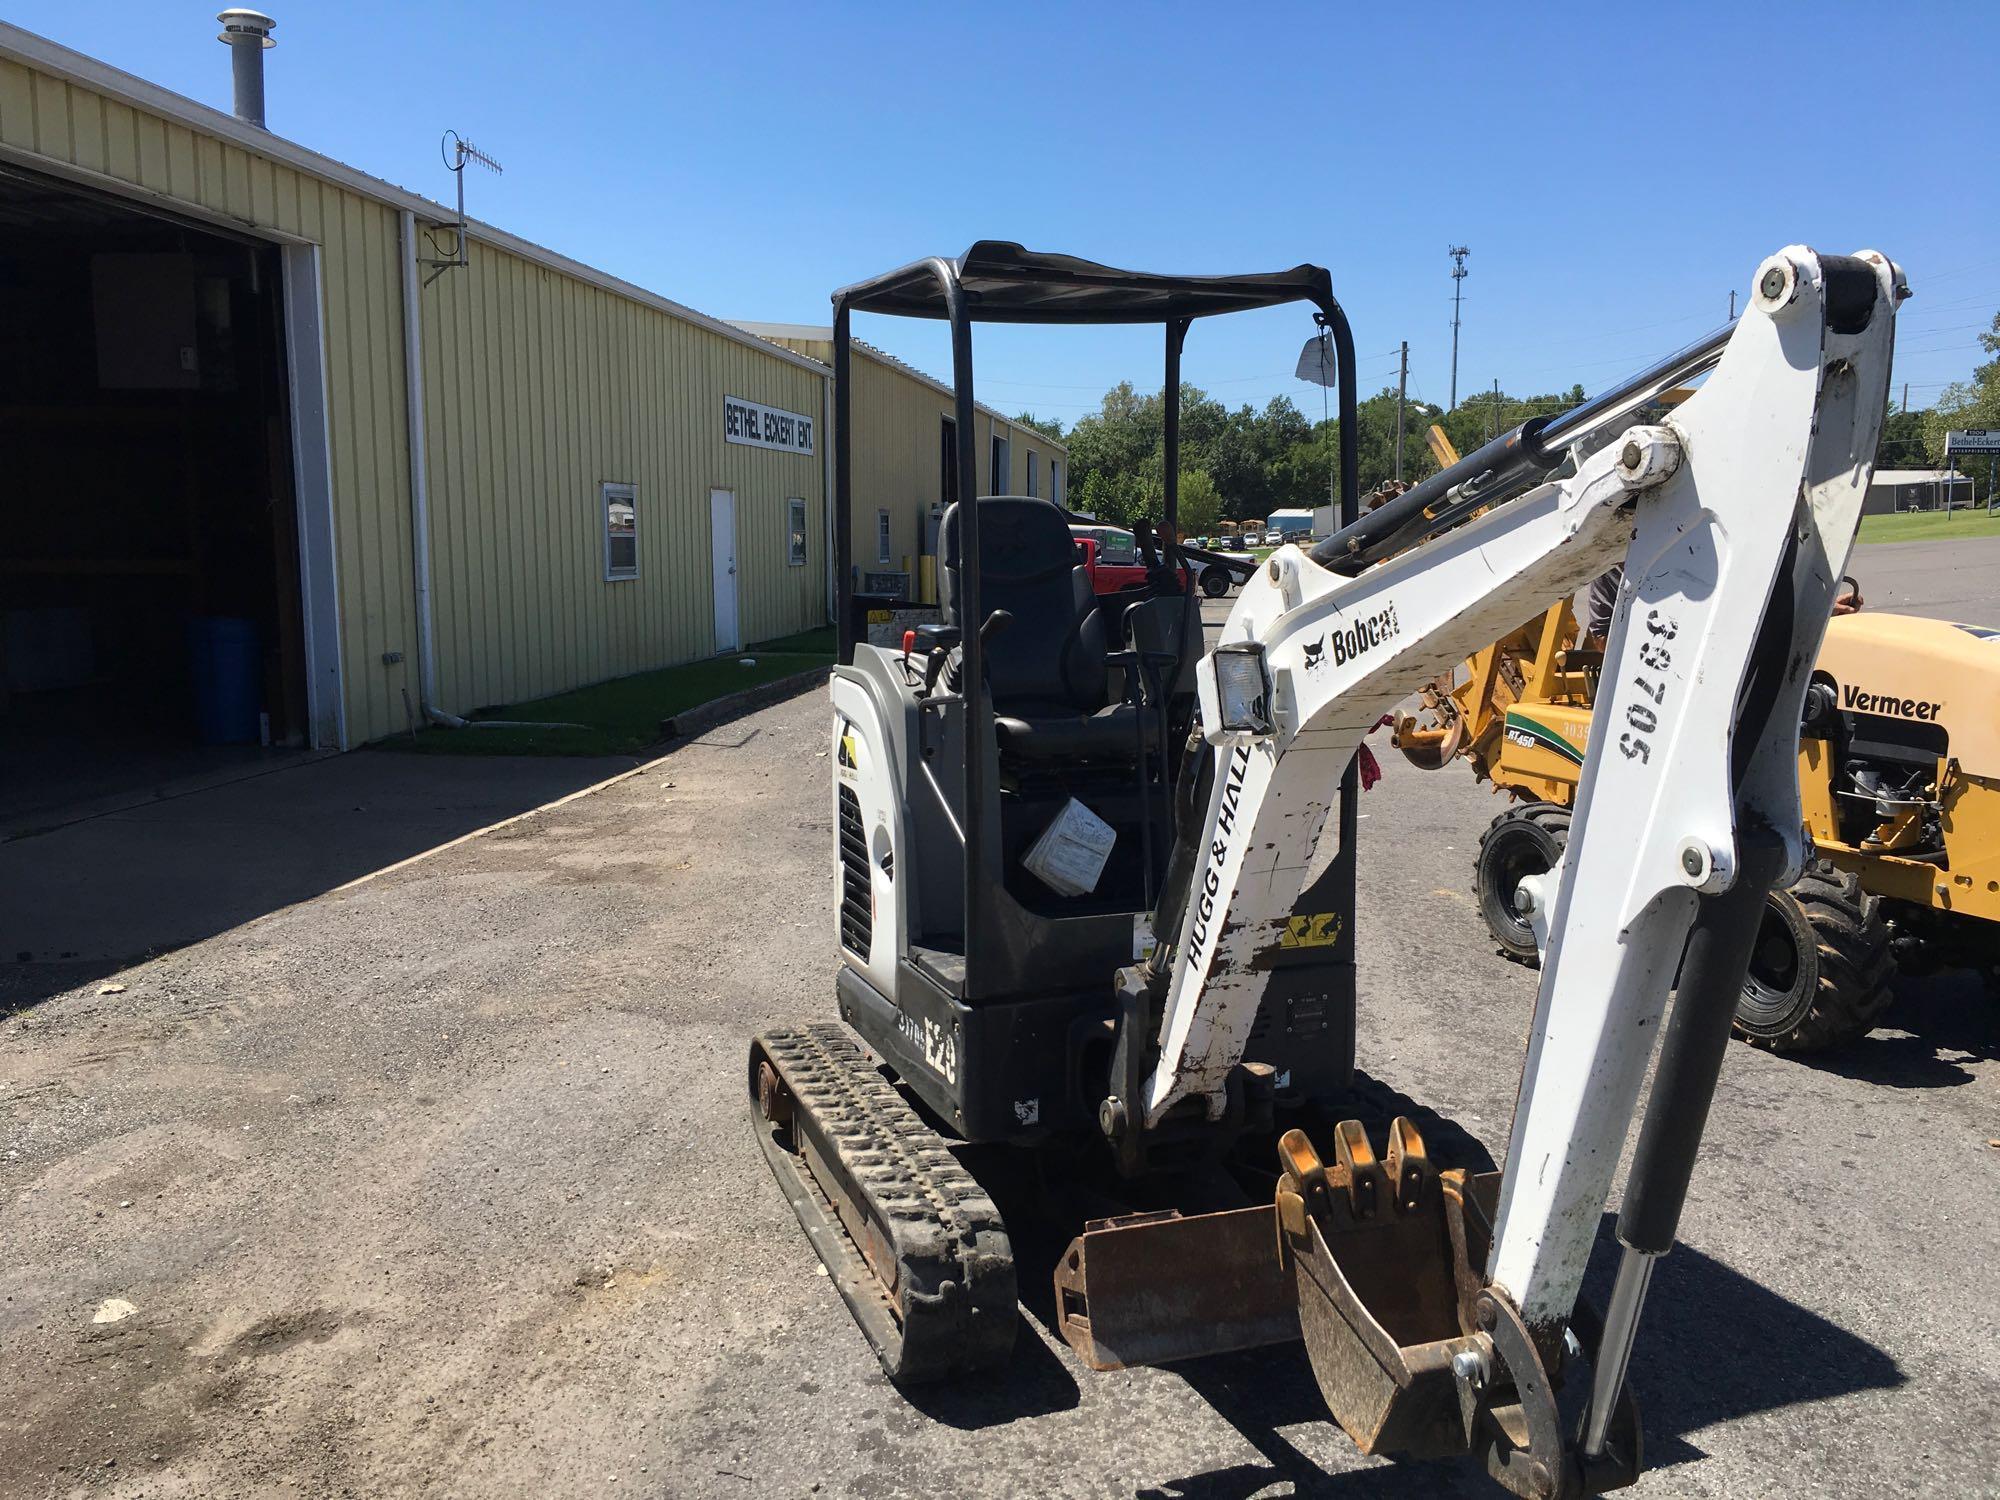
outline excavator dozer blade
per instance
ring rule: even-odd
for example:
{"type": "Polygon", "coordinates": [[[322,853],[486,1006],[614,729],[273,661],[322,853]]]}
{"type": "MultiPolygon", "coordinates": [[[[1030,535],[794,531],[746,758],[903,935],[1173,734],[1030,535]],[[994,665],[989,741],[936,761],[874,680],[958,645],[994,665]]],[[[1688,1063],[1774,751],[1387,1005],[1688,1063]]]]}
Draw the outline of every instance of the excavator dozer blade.
{"type": "Polygon", "coordinates": [[[1152,1365],[1296,1340],[1301,1336],[1289,1278],[1277,1256],[1275,1210],[1269,1205],[1188,1216],[1171,1211],[1089,1221],[1058,1262],[1053,1279],[1061,1333],[1089,1368],[1103,1370],[1152,1365]]]}

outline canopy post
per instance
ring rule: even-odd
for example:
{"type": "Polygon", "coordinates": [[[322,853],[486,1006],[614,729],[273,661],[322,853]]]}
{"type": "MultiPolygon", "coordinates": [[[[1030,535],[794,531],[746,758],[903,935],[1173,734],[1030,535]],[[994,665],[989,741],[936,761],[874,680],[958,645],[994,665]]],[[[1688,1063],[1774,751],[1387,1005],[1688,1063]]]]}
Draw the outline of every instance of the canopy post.
{"type": "Polygon", "coordinates": [[[1191,319],[1176,318],[1166,322],[1165,379],[1163,395],[1164,441],[1163,445],[1164,475],[1163,532],[1166,564],[1171,568],[1178,553],[1178,478],[1180,470],[1180,406],[1182,350],[1191,319]]]}
{"type": "Polygon", "coordinates": [[[836,598],[837,662],[851,665],[857,635],[853,618],[851,461],[850,456],[851,400],[851,311],[846,295],[837,293],[834,298],[833,344],[835,479],[834,502],[834,563],[836,598]]]}
{"type": "MultiPolygon", "coordinates": [[[[1345,314],[1329,290],[1315,300],[1332,334],[1338,369],[1339,479],[1339,519],[1343,528],[1359,517],[1358,470],[1358,398],[1353,337],[1345,314]]],[[[1338,847],[1326,873],[1336,910],[1348,914],[1333,956],[1345,965],[1348,997],[1352,998],[1356,948],[1352,924],[1356,898],[1358,857],[1358,808],[1360,792],[1357,755],[1345,768],[1339,785],[1338,847]]]]}
{"type": "Polygon", "coordinates": [[[968,986],[980,971],[978,960],[985,909],[979,898],[986,886],[985,787],[991,728],[983,665],[980,543],[971,311],[955,266],[940,257],[929,263],[943,291],[950,328],[953,366],[958,512],[959,575],[956,583],[964,681],[964,960],[968,986]]]}

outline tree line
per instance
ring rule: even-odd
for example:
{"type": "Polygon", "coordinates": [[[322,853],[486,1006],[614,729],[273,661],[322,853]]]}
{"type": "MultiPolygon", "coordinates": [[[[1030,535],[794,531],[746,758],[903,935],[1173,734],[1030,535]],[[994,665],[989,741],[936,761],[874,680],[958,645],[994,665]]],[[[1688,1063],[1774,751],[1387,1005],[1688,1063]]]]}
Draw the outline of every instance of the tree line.
{"type": "MultiPolygon", "coordinates": [[[[1324,506],[1336,495],[1341,422],[1308,418],[1287,395],[1275,396],[1260,409],[1247,404],[1231,409],[1192,383],[1181,386],[1179,519],[1184,532],[1211,533],[1221,521],[1265,520],[1273,511],[1324,506]]],[[[1164,404],[1160,391],[1140,393],[1127,381],[1107,391],[1098,409],[1068,428],[1025,412],[1016,419],[1068,444],[1069,506],[1118,524],[1161,520],[1164,500],[1164,404]]],[[[1402,478],[1414,483],[1440,467],[1424,440],[1427,428],[1435,422],[1462,454],[1533,415],[1557,413],[1586,399],[1580,385],[1568,391],[1527,397],[1485,392],[1451,412],[1414,400],[1405,402],[1402,478]]],[[[1396,474],[1397,391],[1391,386],[1360,402],[1357,411],[1358,476],[1363,494],[1396,474]]]]}
{"type": "MultiPolygon", "coordinates": [[[[1258,409],[1246,403],[1233,410],[1192,383],[1181,386],[1179,520],[1184,533],[1209,534],[1223,521],[1264,520],[1275,510],[1321,506],[1336,494],[1340,422],[1309,420],[1288,396],[1279,395],[1258,409]]],[[[1163,518],[1164,470],[1163,396],[1123,382],[1106,392],[1098,408],[1069,427],[1024,411],[1016,420],[1068,444],[1068,505],[1120,526],[1163,518]]],[[[1980,347],[1994,358],[1976,367],[1970,380],[1949,385],[1927,410],[1889,412],[1877,461],[1884,467],[1943,466],[1946,431],[2000,426],[2000,314],[1979,337],[1980,347]]],[[[1436,423],[1461,455],[1534,415],[1554,415],[1587,399],[1581,384],[1562,392],[1520,397],[1503,392],[1479,392],[1450,412],[1416,401],[1405,402],[1402,479],[1417,482],[1439,468],[1424,435],[1436,423]]],[[[1357,413],[1358,478],[1361,495],[1394,476],[1398,395],[1391,386],[1360,402],[1357,413]]],[[[1982,499],[1987,475],[1974,474],[1982,499]]]]}

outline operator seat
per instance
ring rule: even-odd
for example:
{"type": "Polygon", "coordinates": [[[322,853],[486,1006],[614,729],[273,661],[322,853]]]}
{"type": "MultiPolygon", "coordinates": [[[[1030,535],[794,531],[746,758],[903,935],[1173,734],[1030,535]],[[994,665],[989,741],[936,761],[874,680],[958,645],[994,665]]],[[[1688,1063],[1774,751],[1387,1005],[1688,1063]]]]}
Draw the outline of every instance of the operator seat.
{"type": "MultiPolygon", "coordinates": [[[[1065,514],[1051,501],[1033,497],[980,497],[980,607],[985,616],[1006,609],[1012,622],[989,638],[984,656],[987,683],[994,707],[997,744],[1003,754],[1026,760],[1135,760],[1138,710],[1128,703],[1108,704],[1105,624],[1076,551],[1065,514]]],[[[940,526],[944,620],[969,634],[980,622],[961,618],[959,504],[947,508],[940,526]]]]}

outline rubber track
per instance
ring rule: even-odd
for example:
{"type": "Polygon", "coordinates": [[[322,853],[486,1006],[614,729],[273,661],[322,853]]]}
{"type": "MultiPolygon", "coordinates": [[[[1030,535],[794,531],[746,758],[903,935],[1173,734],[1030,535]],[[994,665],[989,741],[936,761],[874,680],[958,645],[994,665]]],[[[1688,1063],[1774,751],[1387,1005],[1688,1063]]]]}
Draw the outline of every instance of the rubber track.
{"type": "Polygon", "coordinates": [[[751,1108],[765,1151],[824,1262],[891,1379],[903,1385],[942,1380],[1003,1364],[1011,1355],[1017,1318],[1014,1266],[1002,1218],[991,1198],[838,1023],[816,1023],[757,1036],[750,1053],[751,1108]],[[793,1120],[788,1130],[764,1121],[755,1096],[758,1063],[768,1058],[792,1097],[793,1120]],[[860,1219],[880,1238],[873,1258],[855,1242],[850,1224],[860,1219]],[[810,1135],[827,1170],[823,1181],[799,1152],[810,1135]]]}

